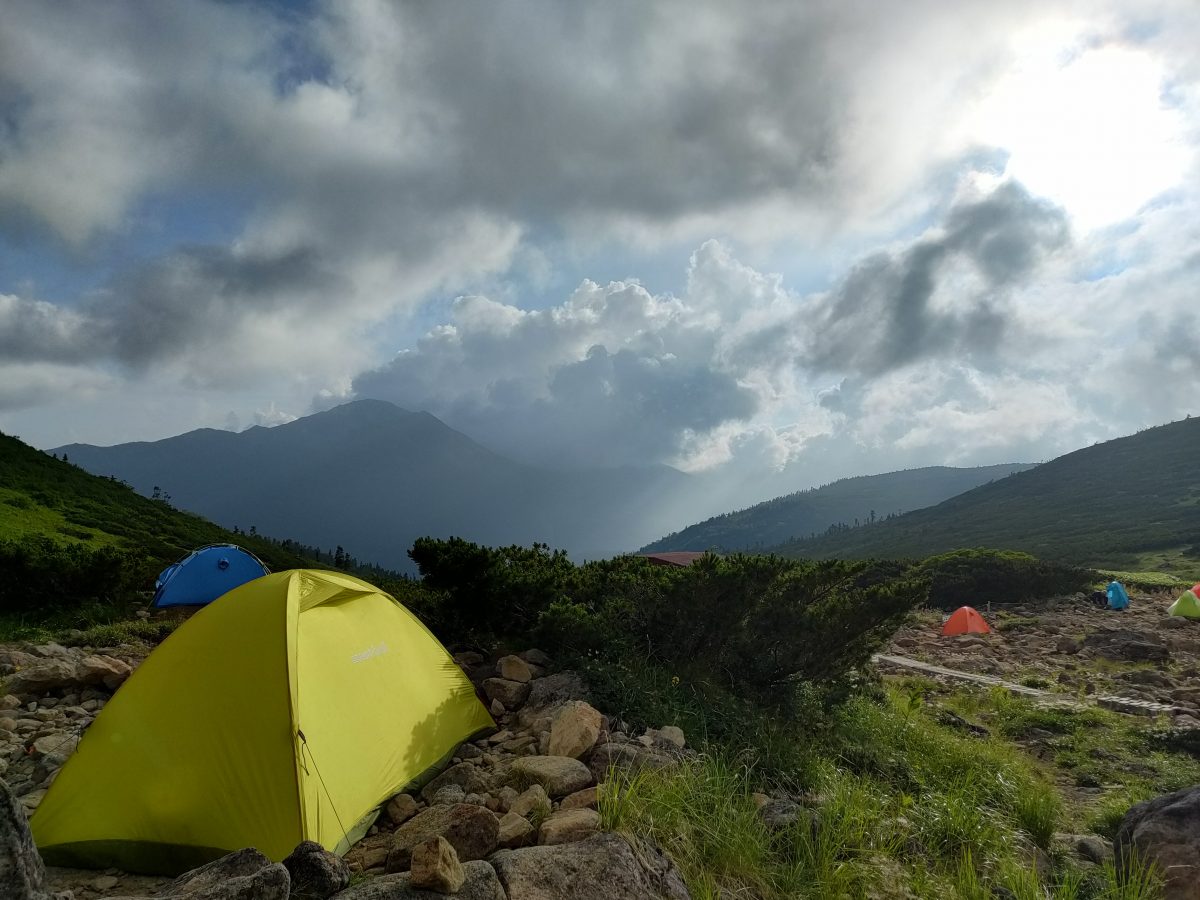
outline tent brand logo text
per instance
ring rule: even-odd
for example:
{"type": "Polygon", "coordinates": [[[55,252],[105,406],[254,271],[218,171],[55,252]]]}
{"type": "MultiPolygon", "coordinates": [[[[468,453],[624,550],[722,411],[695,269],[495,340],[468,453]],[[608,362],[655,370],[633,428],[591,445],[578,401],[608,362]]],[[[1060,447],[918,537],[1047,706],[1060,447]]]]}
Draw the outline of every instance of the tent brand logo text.
{"type": "Polygon", "coordinates": [[[387,643],[380,643],[350,657],[352,663],[361,663],[373,657],[382,655],[388,651],[387,643]]]}

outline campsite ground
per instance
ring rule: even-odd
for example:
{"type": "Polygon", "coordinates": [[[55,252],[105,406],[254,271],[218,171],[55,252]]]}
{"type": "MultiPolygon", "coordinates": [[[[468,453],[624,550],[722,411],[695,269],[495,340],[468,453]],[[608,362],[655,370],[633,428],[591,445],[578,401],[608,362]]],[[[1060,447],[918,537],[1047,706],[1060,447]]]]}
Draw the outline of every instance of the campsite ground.
{"type": "Polygon", "coordinates": [[[894,638],[886,652],[961,672],[994,676],[1007,682],[1045,692],[1045,701],[998,687],[890,670],[887,679],[944,725],[1017,742],[1054,778],[1066,803],[1066,818],[1073,831],[1111,835],[1130,803],[1200,782],[1200,763],[1193,754],[1200,722],[1200,622],[1165,615],[1175,593],[1133,594],[1131,609],[1119,612],[1095,608],[1082,595],[981,609],[993,629],[992,634],[940,637],[941,612],[923,609],[894,638]],[[1137,706],[1111,703],[1109,695],[1147,703],[1144,715],[1112,712],[1108,706],[1136,711],[1137,706]],[[1149,704],[1161,704],[1170,710],[1157,710],[1149,704]]]}
{"type": "MultiPolygon", "coordinates": [[[[1200,729],[1200,623],[1165,617],[1170,595],[1133,594],[1134,608],[1124,613],[1101,612],[1075,596],[981,610],[996,629],[989,636],[939,637],[940,611],[922,610],[899,632],[885,651],[958,671],[989,675],[1046,692],[1059,706],[996,687],[916,675],[886,674],[891,690],[886,704],[853,704],[843,717],[844,747],[836,756],[812,760],[820,790],[778,794],[772,804],[813,800],[838,828],[857,822],[862,828],[831,832],[828,879],[874,885],[873,897],[977,896],[956,884],[969,869],[955,866],[962,840],[976,857],[991,854],[993,877],[1006,878],[1031,862],[1066,873],[1108,853],[1095,835],[1110,838],[1132,802],[1200,782],[1200,763],[1190,742],[1200,729]],[[1029,790],[1017,793],[1016,808],[971,825],[963,813],[1001,782],[1014,779],[1029,790]],[[1113,694],[1176,706],[1179,712],[1137,717],[1095,707],[1094,697],[1113,694]],[[942,856],[912,857],[905,847],[940,847],[942,856]],[[894,881],[896,893],[881,890],[894,881]]],[[[638,794],[603,812],[606,826],[650,836],[675,853],[694,888],[710,877],[734,885],[759,885],[757,897],[790,896],[787,879],[812,879],[824,857],[814,854],[812,866],[774,865],[775,839],[758,846],[759,833],[711,834],[683,813],[701,800],[740,814],[755,810],[749,792],[764,785],[742,783],[739,769],[723,771],[722,756],[705,757],[699,766],[642,783],[638,794]],[[737,858],[688,851],[720,837],[737,858]]],[[[163,880],[59,869],[51,871],[51,884],[85,898],[151,893],[163,880]]],[[[107,627],[88,634],[89,652],[114,653],[133,667],[148,647],[135,637],[161,623],[147,622],[107,627]],[[140,650],[128,652],[105,649],[110,643],[140,650]]],[[[830,886],[804,895],[849,896],[830,886]]],[[[700,824],[712,822],[711,810],[700,804],[700,824]]],[[[12,762],[10,778],[32,764],[12,762]]],[[[730,814],[721,821],[757,822],[730,814]]],[[[42,710],[21,712],[31,722],[42,710]]],[[[11,654],[21,652],[16,645],[0,645],[11,654]]]]}

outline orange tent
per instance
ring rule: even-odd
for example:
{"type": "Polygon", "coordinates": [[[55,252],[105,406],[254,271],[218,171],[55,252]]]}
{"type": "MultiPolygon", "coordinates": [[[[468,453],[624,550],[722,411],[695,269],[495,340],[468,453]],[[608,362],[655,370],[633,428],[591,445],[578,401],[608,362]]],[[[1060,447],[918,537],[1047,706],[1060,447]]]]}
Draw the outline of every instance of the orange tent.
{"type": "Polygon", "coordinates": [[[954,612],[944,623],[941,634],[945,636],[959,635],[970,633],[989,633],[991,629],[981,615],[973,607],[963,606],[954,612]]]}

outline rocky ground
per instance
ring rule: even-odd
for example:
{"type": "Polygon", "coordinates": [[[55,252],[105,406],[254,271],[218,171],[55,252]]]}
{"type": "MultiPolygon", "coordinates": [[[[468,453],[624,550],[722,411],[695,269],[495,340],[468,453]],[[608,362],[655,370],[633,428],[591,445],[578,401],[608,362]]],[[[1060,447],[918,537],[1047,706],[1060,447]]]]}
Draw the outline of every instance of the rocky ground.
{"type": "Polygon", "coordinates": [[[959,671],[996,676],[1017,683],[1085,700],[1094,695],[1110,694],[1167,705],[1174,725],[1200,728],[1200,621],[1168,616],[1165,611],[1175,597],[1164,594],[1134,594],[1131,607],[1121,612],[1097,608],[1083,594],[1022,604],[995,605],[979,609],[994,630],[988,635],[940,636],[942,612],[925,610],[897,633],[886,653],[912,658],[959,671]]]}
{"type": "MultiPolygon", "coordinates": [[[[114,870],[102,872],[50,869],[43,884],[29,873],[38,867],[28,852],[10,867],[0,858],[0,895],[9,898],[187,897],[210,900],[336,897],[340,900],[376,900],[456,894],[467,900],[536,900],[554,898],[687,898],[686,888],[670,861],[656,850],[602,831],[597,805],[598,786],[610,773],[671,766],[690,755],[683,732],[670,726],[633,736],[623,722],[606,717],[587,703],[587,687],[570,671],[546,675],[549,660],[537,650],[491,662],[472,652],[455,657],[489,704],[499,729],[459,748],[449,767],[417,791],[391,797],[370,833],[340,861],[315,845],[304,845],[281,867],[249,849],[175,881],[130,875],[114,870]],[[297,884],[308,870],[317,871],[315,885],[298,892],[297,884]],[[25,872],[21,887],[4,879],[25,872]]],[[[146,654],[145,647],[71,648],[50,644],[0,648],[0,672],[8,692],[0,697],[0,772],[9,787],[13,819],[31,815],[86,727],[146,654]]],[[[11,832],[0,845],[19,843],[11,832]]]]}

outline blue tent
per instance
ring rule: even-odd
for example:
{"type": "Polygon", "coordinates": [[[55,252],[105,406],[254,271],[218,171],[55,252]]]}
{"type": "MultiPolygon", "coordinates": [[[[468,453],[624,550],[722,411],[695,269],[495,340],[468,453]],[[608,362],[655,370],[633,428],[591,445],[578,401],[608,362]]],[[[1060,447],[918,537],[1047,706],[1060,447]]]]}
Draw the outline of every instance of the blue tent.
{"type": "Polygon", "coordinates": [[[1125,590],[1119,581],[1114,580],[1108,586],[1106,591],[1108,602],[1108,608],[1118,610],[1127,608],[1130,604],[1130,600],[1125,590]]]}
{"type": "Polygon", "coordinates": [[[232,589],[269,573],[268,569],[254,554],[233,544],[217,544],[199,548],[180,561],[164,569],[156,581],[156,592],[152,605],[158,608],[180,606],[197,606],[206,605],[232,589]]]}

